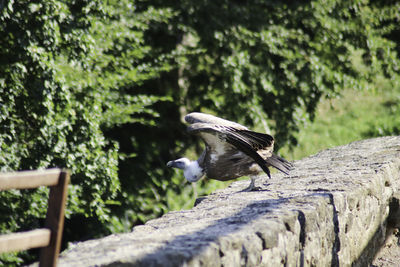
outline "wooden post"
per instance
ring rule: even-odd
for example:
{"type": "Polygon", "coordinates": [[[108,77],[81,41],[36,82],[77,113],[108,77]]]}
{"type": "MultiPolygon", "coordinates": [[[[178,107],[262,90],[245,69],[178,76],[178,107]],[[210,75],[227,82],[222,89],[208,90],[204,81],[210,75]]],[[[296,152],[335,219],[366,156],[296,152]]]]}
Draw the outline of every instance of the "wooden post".
{"type": "Polygon", "coordinates": [[[67,188],[69,180],[69,175],[68,171],[64,170],[60,173],[59,181],[57,185],[50,187],[50,193],[48,201],[48,207],[45,224],[45,227],[51,230],[51,234],[50,245],[41,249],[40,256],[40,267],[56,266],[60,250],[64,221],[65,206],[67,195],[67,188]]]}

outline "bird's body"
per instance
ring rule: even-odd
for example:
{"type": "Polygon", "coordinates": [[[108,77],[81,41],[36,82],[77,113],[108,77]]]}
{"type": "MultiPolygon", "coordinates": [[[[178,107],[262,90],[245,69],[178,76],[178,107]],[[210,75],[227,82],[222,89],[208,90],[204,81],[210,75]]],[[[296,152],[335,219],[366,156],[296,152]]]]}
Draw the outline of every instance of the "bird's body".
{"type": "Polygon", "coordinates": [[[268,166],[272,166],[287,174],[291,167],[291,163],[273,153],[274,139],[271,135],[251,131],[246,127],[237,123],[216,117],[212,115],[201,113],[191,113],[185,116],[185,120],[190,124],[187,129],[189,133],[199,135],[207,146],[197,161],[191,161],[185,158],[180,159],[168,162],[167,166],[183,169],[185,177],[189,182],[195,182],[205,175],[210,179],[214,179],[224,181],[230,180],[244,176],[249,176],[253,178],[249,188],[250,191],[254,186],[254,176],[263,171],[270,177],[268,166]]]}

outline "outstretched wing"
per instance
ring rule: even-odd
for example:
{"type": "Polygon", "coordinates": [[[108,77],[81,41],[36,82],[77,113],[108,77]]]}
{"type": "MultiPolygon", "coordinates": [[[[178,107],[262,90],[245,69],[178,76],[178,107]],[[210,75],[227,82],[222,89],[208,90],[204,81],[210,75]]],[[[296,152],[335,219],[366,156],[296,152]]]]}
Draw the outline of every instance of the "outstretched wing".
{"type": "Polygon", "coordinates": [[[272,155],[274,140],[272,136],[265,134],[250,131],[245,127],[239,124],[224,120],[213,116],[208,118],[206,115],[207,122],[211,122],[211,118],[213,123],[205,123],[203,118],[202,122],[196,122],[189,126],[188,127],[188,133],[199,134],[206,144],[217,156],[221,156],[233,147],[238,150],[244,153],[255,161],[268,176],[271,176],[268,168],[268,164],[259,153],[260,151],[264,154],[272,155]],[[215,124],[215,118],[220,119],[216,121],[219,123],[215,124]],[[221,125],[220,120],[225,121],[221,125]],[[238,128],[236,125],[242,126],[238,128]]]}

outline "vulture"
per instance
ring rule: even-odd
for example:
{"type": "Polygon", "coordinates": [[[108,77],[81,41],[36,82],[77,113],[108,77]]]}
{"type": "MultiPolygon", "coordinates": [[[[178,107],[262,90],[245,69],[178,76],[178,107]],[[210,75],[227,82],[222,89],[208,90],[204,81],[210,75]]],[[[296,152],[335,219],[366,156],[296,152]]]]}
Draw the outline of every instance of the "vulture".
{"type": "Polygon", "coordinates": [[[185,121],[190,124],[187,129],[188,133],[199,136],[205,142],[205,149],[198,159],[193,161],[186,158],[181,158],[168,162],[166,166],[175,168],[182,169],[185,177],[190,182],[196,182],[204,176],[214,180],[226,181],[245,176],[251,177],[250,185],[242,191],[251,191],[255,189],[255,181],[256,177],[259,173],[264,172],[271,178],[270,172],[268,167],[272,166],[287,175],[292,168],[292,164],[283,158],[273,154],[274,138],[270,135],[252,131],[240,124],[211,115],[203,113],[194,112],[185,116],[185,121]]]}

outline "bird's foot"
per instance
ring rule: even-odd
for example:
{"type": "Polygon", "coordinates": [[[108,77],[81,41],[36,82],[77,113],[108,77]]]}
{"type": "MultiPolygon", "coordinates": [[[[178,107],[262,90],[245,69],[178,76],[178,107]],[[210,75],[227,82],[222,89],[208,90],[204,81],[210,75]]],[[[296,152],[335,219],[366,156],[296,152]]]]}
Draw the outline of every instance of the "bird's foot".
{"type": "Polygon", "coordinates": [[[250,186],[244,189],[239,191],[240,192],[248,192],[261,191],[262,189],[261,187],[257,186],[250,187],[250,186]]]}
{"type": "Polygon", "coordinates": [[[238,192],[246,192],[257,191],[261,190],[261,187],[255,186],[255,180],[256,178],[252,176],[250,177],[251,179],[250,183],[248,187],[238,192]]]}

